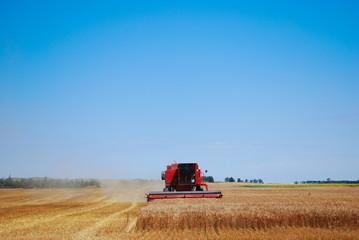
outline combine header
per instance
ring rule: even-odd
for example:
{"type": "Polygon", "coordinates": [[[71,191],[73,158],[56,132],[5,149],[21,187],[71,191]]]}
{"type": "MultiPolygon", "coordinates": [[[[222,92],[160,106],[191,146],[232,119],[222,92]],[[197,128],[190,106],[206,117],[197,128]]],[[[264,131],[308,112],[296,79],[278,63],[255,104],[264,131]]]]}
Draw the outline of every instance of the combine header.
{"type": "Polygon", "coordinates": [[[208,191],[208,187],[207,184],[203,183],[203,178],[200,170],[197,163],[182,163],[178,164],[177,163],[167,166],[167,170],[162,172],[162,180],[165,180],[165,187],[162,192],[150,192],[147,196],[147,202],[157,199],[187,198],[221,198],[222,196],[221,191],[208,191]],[[203,190],[202,186],[205,187],[206,191],[203,190]]]}

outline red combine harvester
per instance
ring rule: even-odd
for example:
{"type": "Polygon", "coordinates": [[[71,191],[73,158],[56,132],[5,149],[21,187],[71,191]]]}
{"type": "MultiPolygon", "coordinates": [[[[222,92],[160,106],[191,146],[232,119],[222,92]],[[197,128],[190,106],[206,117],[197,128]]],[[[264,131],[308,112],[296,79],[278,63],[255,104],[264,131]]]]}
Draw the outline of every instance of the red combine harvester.
{"type": "Polygon", "coordinates": [[[162,192],[150,192],[147,196],[147,202],[157,199],[186,198],[221,198],[222,196],[221,191],[208,191],[208,187],[207,184],[203,183],[203,178],[200,170],[197,163],[175,163],[167,166],[167,170],[162,172],[162,180],[165,180],[165,187],[162,192]],[[206,191],[203,191],[202,185],[206,188],[206,191]]]}

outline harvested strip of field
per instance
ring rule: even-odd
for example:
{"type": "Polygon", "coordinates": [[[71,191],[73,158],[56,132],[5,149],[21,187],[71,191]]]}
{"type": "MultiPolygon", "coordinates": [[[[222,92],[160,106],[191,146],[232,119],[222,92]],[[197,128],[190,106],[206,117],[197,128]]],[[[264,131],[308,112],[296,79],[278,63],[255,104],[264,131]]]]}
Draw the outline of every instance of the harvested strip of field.
{"type": "Polygon", "coordinates": [[[141,181],[133,181],[131,189],[131,181],[114,182],[115,187],[107,188],[57,189],[0,189],[0,239],[105,239],[103,238],[112,239],[136,239],[134,229],[137,217],[136,213],[139,208],[143,207],[144,203],[135,203],[145,199],[145,187],[150,187],[152,182],[141,184],[141,181]],[[122,196],[128,192],[124,202],[122,196]],[[125,188],[123,183],[123,182],[127,183],[125,188]]]}
{"type": "Polygon", "coordinates": [[[221,228],[244,229],[242,228],[263,229],[274,227],[300,227],[333,228],[343,227],[352,228],[359,228],[359,188],[334,187],[332,188],[290,189],[251,189],[243,188],[227,190],[222,190],[224,197],[221,199],[189,199],[161,200],[152,202],[146,207],[141,210],[137,222],[137,229],[187,229],[196,228],[196,229],[221,228]]]}

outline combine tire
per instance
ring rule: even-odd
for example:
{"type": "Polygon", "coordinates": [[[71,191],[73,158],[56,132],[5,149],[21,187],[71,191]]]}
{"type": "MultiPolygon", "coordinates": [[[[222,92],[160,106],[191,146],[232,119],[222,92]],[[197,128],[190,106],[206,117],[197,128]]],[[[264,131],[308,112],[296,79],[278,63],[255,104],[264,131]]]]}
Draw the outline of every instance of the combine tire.
{"type": "Polygon", "coordinates": [[[167,187],[163,189],[163,192],[172,192],[173,190],[173,188],[171,187],[167,187]]]}

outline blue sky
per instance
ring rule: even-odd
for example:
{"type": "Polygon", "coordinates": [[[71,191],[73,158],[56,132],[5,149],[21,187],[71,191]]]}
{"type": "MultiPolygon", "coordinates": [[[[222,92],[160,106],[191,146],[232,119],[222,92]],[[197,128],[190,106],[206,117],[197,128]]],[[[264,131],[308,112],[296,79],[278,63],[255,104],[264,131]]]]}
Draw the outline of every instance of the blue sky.
{"type": "Polygon", "coordinates": [[[34,1],[2,1],[0,11],[0,125],[0,176],[32,177],[37,176],[59,177],[134,178],[159,179],[161,171],[175,160],[179,162],[196,162],[218,181],[230,176],[250,179],[261,178],[266,182],[292,182],[296,180],[343,179],[358,180],[359,163],[359,7],[357,1],[209,1],[115,1],[111,2],[79,1],[34,1]]]}

